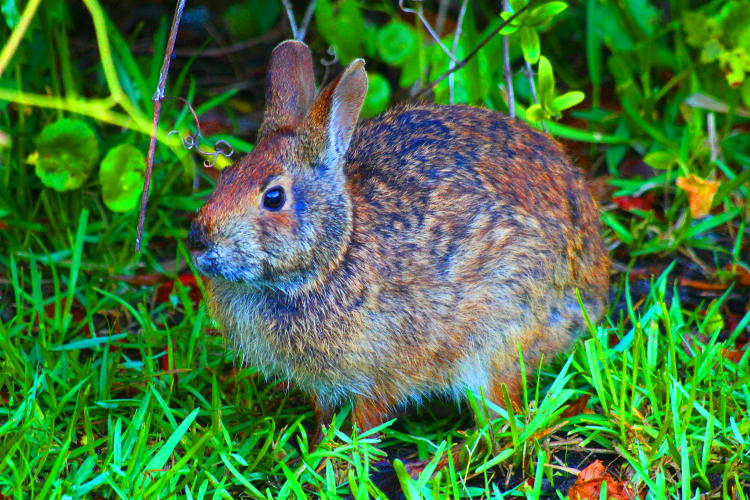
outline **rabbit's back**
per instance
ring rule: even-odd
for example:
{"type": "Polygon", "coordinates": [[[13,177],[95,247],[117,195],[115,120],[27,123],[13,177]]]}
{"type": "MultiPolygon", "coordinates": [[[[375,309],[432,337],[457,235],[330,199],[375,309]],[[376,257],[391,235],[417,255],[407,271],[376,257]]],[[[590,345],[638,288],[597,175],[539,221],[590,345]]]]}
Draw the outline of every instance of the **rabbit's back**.
{"type": "Polygon", "coordinates": [[[486,109],[461,106],[408,105],[395,108],[376,118],[362,123],[355,132],[347,157],[346,174],[353,199],[355,234],[366,237],[372,249],[390,256],[377,261],[386,278],[427,276],[451,282],[455,280],[482,281],[502,262],[504,271],[520,280],[545,281],[563,286],[575,284],[603,295],[607,280],[607,257],[599,235],[598,211],[580,171],[570,163],[559,145],[545,135],[516,120],[486,109]],[[531,251],[529,262],[515,259],[514,254],[531,251]],[[520,273],[509,273],[508,265],[519,268],[520,273]],[[549,275],[539,275],[545,268],[554,271],[549,275]]]}
{"type": "Polygon", "coordinates": [[[601,315],[608,281],[608,260],[598,232],[598,213],[581,173],[569,163],[560,146],[543,134],[518,121],[488,110],[461,106],[406,105],[358,125],[344,166],[352,199],[354,227],[349,261],[357,262],[355,282],[364,279],[369,315],[365,337],[369,344],[358,354],[362,363],[373,356],[374,384],[383,394],[399,394],[402,387],[421,387],[427,392],[488,386],[494,374],[511,368],[517,376],[516,352],[520,344],[527,360],[533,363],[543,354],[553,354],[567,347],[582,323],[575,291],[578,287],[592,318],[601,315]]]}

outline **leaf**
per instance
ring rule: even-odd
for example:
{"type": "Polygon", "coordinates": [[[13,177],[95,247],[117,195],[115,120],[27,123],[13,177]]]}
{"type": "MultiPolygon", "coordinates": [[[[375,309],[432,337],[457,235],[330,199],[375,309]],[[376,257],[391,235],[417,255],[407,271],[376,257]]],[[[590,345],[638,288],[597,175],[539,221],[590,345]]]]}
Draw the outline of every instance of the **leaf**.
{"type": "MultiPolygon", "coordinates": [[[[506,36],[511,34],[515,32],[519,29],[519,25],[517,23],[519,19],[515,19],[514,21],[506,25],[499,31],[499,35],[506,36]]],[[[499,14],[504,23],[513,16],[513,12],[506,11],[499,14]]]]}
{"type": "Polygon", "coordinates": [[[525,60],[531,64],[535,64],[539,60],[540,54],[540,42],[538,34],[535,28],[529,27],[524,27],[519,30],[520,44],[525,60]]]}
{"type": "Polygon", "coordinates": [[[362,109],[361,115],[365,118],[377,115],[385,110],[389,104],[391,93],[390,85],[387,79],[382,75],[378,73],[368,73],[368,91],[362,109]]]}
{"type": "Polygon", "coordinates": [[[85,123],[81,121],[68,119],[60,119],[46,126],[36,140],[38,159],[35,166],[35,172],[45,186],[49,187],[61,192],[76,189],[82,185],[93,169],[99,157],[98,143],[93,130],[85,123]]]}
{"type": "Polygon", "coordinates": [[[713,199],[720,185],[720,181],[711,181],[703,179],[693,174],[687,177],[678,177],[676,183],[679,187],[688,193],[688,199],[691,214],[693,218],[702,218],[709,214],[713,199]]]}
{"type": "Polygon", "coordinates": [[[377,52],[381,59],[388,64],[399,66],[409,59],[415,51],[417,47],[417,36],[411,27],[405,23],[398,21],[393,21],[377,31],[376,40],[377,52]]]}
{"type": "Polygon", "coordinates": [[[544,110],[540,104],[534,104],[527,109],[526,113],[526,117],[528,121],[535,122],[541,122],[547,118],[547,114],[544,110]]]}
{"type": "Polygon", "coordinates": [[[0,10],[5,20],[6,24],[9,29],[14,29],[20,20],[20,16],[17,9],[16,0],[2,0],[0,3],[0,10]]]}
{"type": "Polygon", "coordinates": [[[562,1],[552,1],[550,2],[535,8],[528,14],[524,20],[524,24],[528,26],[535,26],[543,24],[568,8],[567,3],[562,1]]]}
{"type": "Polygon", "coordinates": [[[320,34],[328,43],[334,47],[340,63],[346,65],[355,58],[362,55],[366,36],[365,27],[365,21],[360,10],[357,0],[342,0],[337,2],[330,0],[317,0],[315,11],[316,24],[320,34]]]}
{"type": "Polygon", "coordinates": [[[574,485],[569,488],[567,495],[570,500],[597,500],[602,497],[602,486],[604,486],[605,492],[604,498],[612,500],[628,500],[634,497],[634,493],[629,485],[624,481],[617,481],[608,474],[605,467],[601,461],[597,460],[581,471],[574,485]]]}
{"type": "Polygon", "coordinates": [[[99,179],[102,186],[102,195],[105,205],[114,212],[127,212],[134,209],[138,203],[144,183],[146,162],[143,152],[131,145],[123,144],[110,149],[100,164],[99,179]]]}
{"type": "Polygon", "coordinates": [[[674,163],[676,159],[674,155],[666,151],[656,151],[647,154],[643,159],[644,162],[655,169],[659,169],[666,170],[674,163]]]}
{"type": "Polygon", "coordinates": [[[713,31],[708,19],[705,15],[698,12],[685,12],[683,16],[683,28],[687,36],[685,40],[687,44],[696,47],[701,47],[711,38],[713,31]]]}
{"type": "Polygon", "coordinates": [[[549,106],[554,113],[557,114],[564,110],[575,106],[584,100],[585,94],[580,91],[569,91],[553,99],[549,106]]]}
{"type": "Polygon", "coordinates": [[[540,55],[538,67],[538,93],[540,104],[545,105],[552,101],[554,94],[554,88],[555,84],[552,66],[548,59],[540,55]]]}
{"type": "Polygon", "coordinates": [[[711,39],[704,45],[700,55],[700,61],[704,63],[712,62],[718,59],[719,55],[724,51],[724,47],[719,41],[715,39],[711,39]]]}
{"type": "Polygon", "coordinates": [[[231,5],[226,9],[225,20],[230,34],[236,39],[244,40],[258,36],[267,32],[277,23],[281,13],[281,2],[269,2],[266,0],[245,0],[231,5]]]}

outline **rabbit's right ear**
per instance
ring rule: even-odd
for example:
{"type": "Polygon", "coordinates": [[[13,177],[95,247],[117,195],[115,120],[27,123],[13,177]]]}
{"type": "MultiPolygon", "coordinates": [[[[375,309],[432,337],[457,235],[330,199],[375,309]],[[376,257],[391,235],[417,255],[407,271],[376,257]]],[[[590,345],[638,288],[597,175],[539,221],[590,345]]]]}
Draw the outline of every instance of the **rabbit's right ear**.
{"type": "Polygon", "coordinates": [[[266,107],[263,121],[258,135],[259,139],[272,132],[285,128],[294,128],[301,124],[312,105],[315,94],[315,90],[312,57],[311,52],[307,45],[302,42],[294,40],[288,40],[276,46],[272,52],[266,78],[266,107]]]}
{"type": "Polygon", "coordinates": [[[328,165],[339,164],[343,160],[359,117],[364,100],[367,94],[368,84],[367,74],[364,68],[365,63],[363,59],[357,59],[350,64],[339,77],[329,84],[315,100],[308,116],[308,141],[316,160],[328,165]]]}

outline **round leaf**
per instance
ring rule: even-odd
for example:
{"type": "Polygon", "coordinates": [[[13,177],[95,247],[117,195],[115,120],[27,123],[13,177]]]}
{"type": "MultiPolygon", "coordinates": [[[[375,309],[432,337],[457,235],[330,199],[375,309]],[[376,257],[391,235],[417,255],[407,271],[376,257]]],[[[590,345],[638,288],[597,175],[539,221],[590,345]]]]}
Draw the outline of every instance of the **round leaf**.
{"type": "Polygon", "coordinates": [[[534,104],[527,109],[526,113],[526,117],[529,121],[534,122],[541,122],[547,118],[547,114],[542,107],[538,104],[534,104]]]}
{"type": "Polygon", "coordinates": [[[417,36],[409,25],[399,21],[392,21],[377,32],[376,42],[378,54],[383,61],[391,65],[400,65],[406,61],[414,52],[417,47],[417,36]]]}
{"type": "Polygon", "coordinates": [[[38,159],[35,166],[35,172],[45,186],[52,188],[58,191],[66,191],[79,188],[87,178],[93,169],[99,157],[98,143],[94,132],[86,123],[77,120],[61,119],[46,126],[36,140],[38,159]]]}
{"type": "Polygon", "coordinates": [[[391,92],[390,84],[384,76],[378,73],[368,73],[368,92],[363,105],[361,115],[366,118],[376,115],[384,111],[387,107],[389,103],[391,92]]]}
{"type": "Polygon", "coordinates": [[[100,165],[99,178],[102,188],[102,194],[105,205],[111,210],[117,212],[126,212],[132,210],[137,206],[145,178],[145,158],[142,152],[133,146],[126,144],[121,144],[109,150],[100,165]]]}

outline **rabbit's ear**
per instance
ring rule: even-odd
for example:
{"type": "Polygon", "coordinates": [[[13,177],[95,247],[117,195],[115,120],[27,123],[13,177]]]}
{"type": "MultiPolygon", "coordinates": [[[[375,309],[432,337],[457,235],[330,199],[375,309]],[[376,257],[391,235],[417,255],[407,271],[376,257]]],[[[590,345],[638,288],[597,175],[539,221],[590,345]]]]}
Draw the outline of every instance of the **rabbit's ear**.
{"type": "Polygon", "coordinates": [[[357,59],[351,63],[339,77],[328,85],[316,99],[310,112],[310,123],[313,140],[318,158],[328,164],[338,163],[346,153],[366,95],[368,86],[367,74],[364,68],[365,63],[364,59],[357,59]]]}
{"type": "Polygon", "coordinates": [[[302,42],[294,40],[288,40],[276,46],[272,52],[266,78],[266,106],[263,122],[259,132],[259,138],[283,128],[293,128],[301,124],[311,107],[315,94],[314,78],[311,52],[307,45],[302,42]]]}

